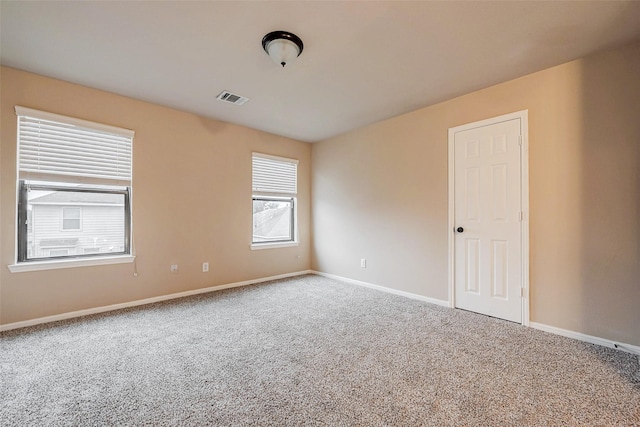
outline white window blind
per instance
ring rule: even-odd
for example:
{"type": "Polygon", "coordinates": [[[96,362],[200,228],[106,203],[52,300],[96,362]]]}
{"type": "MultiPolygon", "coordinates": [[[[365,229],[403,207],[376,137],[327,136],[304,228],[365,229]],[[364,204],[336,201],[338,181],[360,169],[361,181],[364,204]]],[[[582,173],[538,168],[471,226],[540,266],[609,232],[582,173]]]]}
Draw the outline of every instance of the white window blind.
{"type": "Polygon", "coordinates": [[[254,193],[269,193],[295,195],[297,192],[297,160],[265,155],[266,154],[253,153],[252,158],[252,188],[254,193]]]}
{"type": "Polygon", "coordinates": [[[132,143],[134,132],[129,130],[54,114],[16,106],[16,113],[18,117],[18,166],[20,179],[35,179],[53,181],[84,182],[113,185],[130,185],[132,176],[132,143]]]}

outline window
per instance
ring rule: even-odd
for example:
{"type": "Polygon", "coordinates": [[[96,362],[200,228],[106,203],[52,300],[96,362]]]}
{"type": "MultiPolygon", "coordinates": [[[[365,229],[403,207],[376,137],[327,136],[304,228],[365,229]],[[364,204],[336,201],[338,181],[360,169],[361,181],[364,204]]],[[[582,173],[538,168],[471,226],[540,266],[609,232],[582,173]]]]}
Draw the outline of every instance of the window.
{"type": "Polygon", "coordinates": [[[297,160],[289,159],[261,154],[253,153],[252,160],[253,218],[252,247],[256,248],[297,243],[296,205],[297,185],[297,160]]]}
{"type": "Polygon", "coordinates": [[[18,224],[17,263],[33,261],[131,254],[131,184],[133,131],[20,107],[15,107],[18,118],[18,224]]]}
{"type": "Polygon", "coordinates": [[[80,208],[63,207],[62,214],[62,230],[80,230],[81,226],[80,225],[80,212],[81,212],[80,208]]]}
{"type": "Polygon", "coordinates": [[[288,198],[284,199],[253,196],[253,243],[290,242],[294,240],[294,202],[293,198],[288,198]]]}

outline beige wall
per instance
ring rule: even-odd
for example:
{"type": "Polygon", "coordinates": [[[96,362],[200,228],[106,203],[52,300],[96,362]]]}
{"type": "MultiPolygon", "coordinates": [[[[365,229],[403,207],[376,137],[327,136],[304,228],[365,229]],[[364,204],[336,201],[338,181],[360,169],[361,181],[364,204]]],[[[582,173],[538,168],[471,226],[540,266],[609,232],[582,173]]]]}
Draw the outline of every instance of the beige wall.
{"type": "Polygon", "coordinates": [[[520,78],[360,129],[312,146],[312,191],[314,251],[312,269],[442,300],[447,300],[448,214],[447,157],[447,131],[451,127],[525,109],[529,111],[531,321],[640,346],[640,123],[640,42],[520,78]],[[358,261],[365,256],[368,261],[367,269],[361,269],[358,261]]]}
{"type": "Polygon", "coordinates": [[[96,90],[7,68],[1,68],[0,225],[0,324],[5,324],[61,313],[302,270],[313,269],[446,301],[447,295],[447,130],[451,127],[524,109],[529,109],[531,276],[531,321],[640,346],[640,146],[640,42],[543,71],[363,128],[318,144],[311,145],[96,90]],[[101,266],[13,274],[5,267],[15,260],[15,104],[135,130],[133,221],[138,277],[133,277],[133,264],[101,266]],[[250,154],[253,150],[299,159],[299,215],[301,246],[256,252],[249,249],[251,221],[250,154]],[[313,202],[313,260],[310,243],[310,209],[313,202]],[[211,273],[201,273],[201,262],[210,261],[211,273]],[[178,275],[168,272],[172,262],[181,266],[178,275]],[[367,270],[359,268],[359,259],[368,258],[367,270]]]}
{"type": "Polygon", "coordinates": [[[1,71],[1,113],[0,248],[1,252],[0,283],[0,323],[5,324],[78,310],[125,302],[172,293],[306,270],[310,268],[310,145],[292,140],[76,85],[3,67],[1,71]],[[6,267],[15,261],[16,159],[16,124],[15,105],[33,108],[135,130],[134,148],[133,227],[138,277],[133,276],[134,264],[110,265],[12,274],[6,267]],[[261,152],[299,159],[298,210],[300,245],[296,247],[251,251],[251,151],[261,152]],[[201,263],[210,261],[210,273],[201,273],[201,263]],[[174,263],[179,265],[179,274],[171,274],[168,267],[174,263]]]}

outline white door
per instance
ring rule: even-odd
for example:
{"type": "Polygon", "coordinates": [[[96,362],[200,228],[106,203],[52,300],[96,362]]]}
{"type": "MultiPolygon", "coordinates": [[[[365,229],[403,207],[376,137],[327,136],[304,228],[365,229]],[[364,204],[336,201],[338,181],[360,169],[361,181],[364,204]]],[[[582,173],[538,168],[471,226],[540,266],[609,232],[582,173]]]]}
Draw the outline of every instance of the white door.
{"type": "Polygon", "coordinates": [[[522,255],[521,135],[521,118],[517,118],[459,131],[453,129],[454,171],[454,299],[456,307],[516,322],[522,322],[522,255]]]}

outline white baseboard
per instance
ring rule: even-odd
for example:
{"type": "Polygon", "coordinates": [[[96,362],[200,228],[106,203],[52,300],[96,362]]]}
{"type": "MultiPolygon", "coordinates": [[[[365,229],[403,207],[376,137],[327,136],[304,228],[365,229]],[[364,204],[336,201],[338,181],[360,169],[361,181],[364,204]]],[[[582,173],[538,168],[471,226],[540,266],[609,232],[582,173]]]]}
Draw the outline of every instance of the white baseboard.
{"type": "MultiPolygon", "coordinates": [[[[535,322],[530,322],[529,327],[550,333],[563,336],[581,341],[616,349],[640,356],[640,346],[617,342],[610,340],[581,333],[555,327],[535,322]]],[[[336,275],[320,272],[314,270],[310,273],[344,282],[374,289],[414,299],[419,300],[449,308],[450,306],[448,301],[426,297],[373,284],[336,275]]]]}
{"type": "MultiPolygon", "coordinates": [[[[433,304],[449,308],[450,306],[448,301],[428,297],[344,277],[312,270],[301,271],[245,281],[226,284],[165,295],[133,301],[81,310],[17,322],[0,325],[0,332],[68,319],[154,303],[174,299],[232,288],[246,286],[258,283],[309,274],[313,274],[352,284],[369,288],[433,304]]],[[[623,343],[551,326],[536,322],[530,322],[529,326],[535,329],[585,342],[620,350],[640,356],[640,346],[623,343]]]]}
{"type": "Polygon", "coordinates": [[[310,270],[297,272],[289,273],[245,281],[226,284],[176,293],[116,304],[75,311],[23,321],[0,325],[0,332],[46,323],[106,312],[126,308],[144,305],[163,301],[232,288],[245,286],[263,282],[314,273],[310,270]]]}
{"type": "Polygon", "coordinates": [[[530,327],[536,329],[554,334],[563,336],[585,342],[595,344],[620,350],[633,354],[640,355],[640,347],[633,345],[614,341],[581,333],[555,327],[535,322],[530,322],[530,327]]]}
{"type": "Polygon", "coordinates": [[[321,276],[348,283],[373,289],[397,295],[442,306],[449,308],[450,306],[448,300],[441,300],[407,292],[365,282],[331,274],[315,271],[311,271],[311,273],[321,276]]]}

